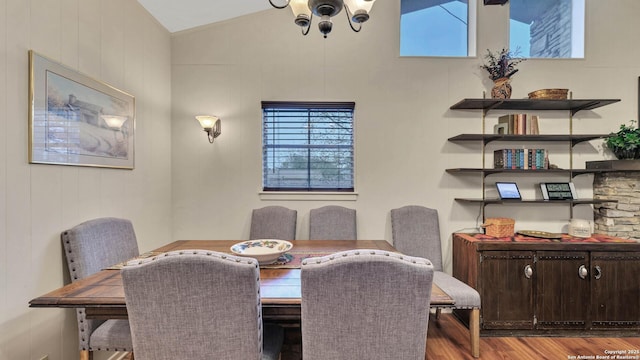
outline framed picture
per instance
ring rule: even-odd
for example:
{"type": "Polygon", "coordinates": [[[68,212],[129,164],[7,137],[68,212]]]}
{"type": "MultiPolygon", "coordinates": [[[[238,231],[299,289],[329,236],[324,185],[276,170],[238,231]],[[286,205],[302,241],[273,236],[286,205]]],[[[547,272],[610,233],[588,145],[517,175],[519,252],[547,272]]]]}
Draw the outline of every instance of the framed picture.
{"type": "Polygon", "coordinates": [[[495,184],[498,191],[499,196],[501,200],[521,200],[521,195],[518,188],[517,184],[514,182],[496,182],[495,184]]]}
{"type": "Polygon", "coordinates": [[[29,50],[29,162],[34,163],[134,169],[135,109],[135,97],[111,86],[44,57],[29,50]]]}
{"type": "Polygon", "coordinates": [[[575,187],[572,182],[564,183],[540,183],[541,190],[544,200],[566,200],[577,199],[575,187]]]}

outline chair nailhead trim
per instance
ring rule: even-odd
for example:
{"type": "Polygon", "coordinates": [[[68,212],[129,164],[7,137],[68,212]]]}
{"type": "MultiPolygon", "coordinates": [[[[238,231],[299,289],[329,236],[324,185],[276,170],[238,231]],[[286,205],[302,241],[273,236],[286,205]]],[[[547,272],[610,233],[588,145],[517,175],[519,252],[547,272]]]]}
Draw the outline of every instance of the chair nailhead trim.
{"type": "Polygon", "coordinates": [[[195,255],[218,256],[222,259],[226,259],[234,261],[237,263],[241,263],[245,260],[248,265],[253,265],[257,268],[259,268],[259,263],[255,259],[251,258],[247,258],[232,256],[226,254],[220,253],[215,253],[211,251],[207,251],[203,250],[194,249],[192,250],[185,250],[168,252],[149,258],[140,259],[135,262],[131,262],[125,265],[131,266],[132,265],[139,265],[156,260],[160,257],[164,257],[189,254],[187,255],[195,255]]]}
{"type": "MultiPolygon", "coordinates": [[[[357,250],[343,251],[337,256],[344,258],[344,257],[362,255],[382,255],[388,257],[392,256],[400,260],[404,260],[413,264],[420,265],[432,266],[433,265],[431,261],[427,259],[408,256],[398,253],[381,250],[371,249],[355,249],[357,250]]],[[[337,259],[336,253],[320,257],[305,259],[300,263],[304,266],[315,263],[315,264],[319,264],[337,259]]]]}

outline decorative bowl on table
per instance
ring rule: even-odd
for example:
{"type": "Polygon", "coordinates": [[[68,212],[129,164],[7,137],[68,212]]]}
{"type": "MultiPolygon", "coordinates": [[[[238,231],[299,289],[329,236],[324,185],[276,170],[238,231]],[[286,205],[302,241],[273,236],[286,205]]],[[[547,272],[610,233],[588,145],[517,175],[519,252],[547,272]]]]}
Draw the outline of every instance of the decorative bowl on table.
{"type": "Polygon", "coordinates": [[[234,244],[230,249],[233,254],[239,256],[255,258],[259,263],[261,265],[270,264],[274,262],[283,254],[293,248],[293,244],[285,240],[271,239],[260,239],[256,240],[250,240],[234,244]]]}

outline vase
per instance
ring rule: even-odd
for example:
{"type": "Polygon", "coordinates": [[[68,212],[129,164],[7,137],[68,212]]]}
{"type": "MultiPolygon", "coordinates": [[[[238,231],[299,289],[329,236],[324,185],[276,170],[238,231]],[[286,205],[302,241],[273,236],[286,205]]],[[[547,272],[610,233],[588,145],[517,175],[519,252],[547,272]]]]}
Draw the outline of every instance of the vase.
{"type": "Polygon", "coordinates": [[[509,78],[504,77],[494,80],[494,85],[491,91],[491,97],[495,99],[510,99],[512,91],[509,78]]]}

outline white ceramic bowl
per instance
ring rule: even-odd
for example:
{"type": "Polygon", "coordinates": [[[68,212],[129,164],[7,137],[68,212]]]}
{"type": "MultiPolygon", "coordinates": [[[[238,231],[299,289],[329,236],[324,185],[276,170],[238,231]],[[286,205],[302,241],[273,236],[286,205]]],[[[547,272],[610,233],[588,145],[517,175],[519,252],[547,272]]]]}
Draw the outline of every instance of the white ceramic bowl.
{"type": "Polygon", "coordinates": [[[293,244],[285,240],[271,239],[259,239],[257,240],[251,240],[238,243],[233,245],[230,249],[232,253],[239,256],[255,258],[261,265],[273,263],[283,254],[293,248],[293,244]]]}

